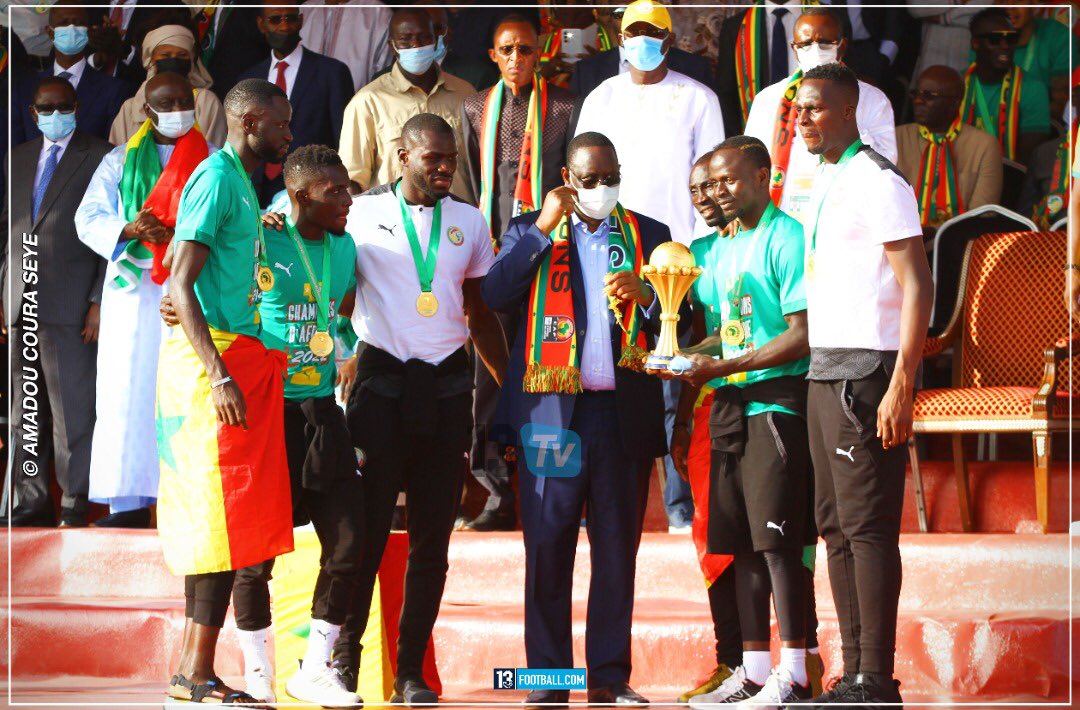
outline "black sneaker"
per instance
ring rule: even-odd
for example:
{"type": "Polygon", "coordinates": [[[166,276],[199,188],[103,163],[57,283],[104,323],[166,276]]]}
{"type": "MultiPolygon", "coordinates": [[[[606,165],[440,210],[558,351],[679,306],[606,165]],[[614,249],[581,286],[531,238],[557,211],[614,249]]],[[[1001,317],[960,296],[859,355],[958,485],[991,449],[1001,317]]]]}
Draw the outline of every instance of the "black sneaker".
{"type": "MultiPolygon", "coordinates": [[[[878,703],[889,704],[888,709],[898,707],[902,710],[902,698],[899,692],[899,682],[891,677],[881,674],[861,673],[856,675],[854,682],[842,697],[833,702],[833,704],[857,704],[869,710],[878,710],[878,703]]],[[[879,710],[887,710],[884,706],[879,710]]]]}
{"type": "Polygon", "coordinates": [[[850,689],[855,683],[857,673],[845,673],[843,676],[831,679],[827,685],[828,690],[821,695],[808,699],[798,699],[790,702],[784,707],[791,707],[799,705],[808,705],[812,706],[836,704],[841,698],[845,697],[850,689]]]}
{"type": "Polygon", "coordinates": [[[359,661],[352,663],[346,662],[335,658],[331,663],[331,670],[338,674],[345,688],[349,691],[354,693],[357,692],[358,682],[358,675],[359,661]]]}

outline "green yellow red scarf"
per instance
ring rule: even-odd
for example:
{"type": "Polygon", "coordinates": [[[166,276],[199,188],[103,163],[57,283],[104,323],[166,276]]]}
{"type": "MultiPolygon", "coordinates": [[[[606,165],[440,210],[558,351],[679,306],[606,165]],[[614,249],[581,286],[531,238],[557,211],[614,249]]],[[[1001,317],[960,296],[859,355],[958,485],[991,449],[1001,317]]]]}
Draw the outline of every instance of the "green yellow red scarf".
{"type": "MultiPolygon", "coordinates": [[[[538,74],[534,74],[532,91],[527,110],[527,120],[521,147],[514,197],[519,206],[515,213],[520,214],[538,209],[542,203],[542,160],[543,132],[548,104],[547,81],[538,74]]],[[[504,93],[504,82],[502,79],[490,90],[485,102],[481,120],[480,138],[481,193],[480,208],[491,229],[494,194],[495,163],[497,152],[498,129],[504,93]]],[[[500,235],[491,234],[497,252],[497,242],[500,235]]]]}
{"type": "Polygon", "coordinates": [[[770,150],[772,161],[772,169],[770,183],[770,195],[774,204],[779,207],[783,193],[792,147],[796,133],[796,123],[797,113],[794,105],[794,101],[804,73],[799,68],[789,79],[778,106],[774,121],[773,141],[770,150]]]}
{"type": "Polygon", "coordinates": [[[735,67],[737,86],[742,122],[744,126],[754,97],[767,85],[768,77],[765,70],[767,63],[767,14],[761,0],[755,6],[748,9],[743,17],[737,38],[735,50],[735,67]]]}
{"type": "MultiPolygon", "coordinates": [[[[580,355],[577,344],[570,270],[570,217],[565,216],[552,235],[552,248],[538,270],[530,291],[528,311],[526,362],[523,390],[530,393],[557,393],[574,394],[581,392],[580,355]]],[[[611,271],[632,270],[639,274],[643,265],[640,229],[636,217],[618,204],[612,214],[608,236],[611,271]]],[[[647,354],[645,334],[641,329],[643,317],[636,303],[620,305],[615,313],[623,334],[619,366],[642,372],[644,358],[647,354]]]]}
{"type": "Polygon", "coordinates": [[[953,143],[963,126],[959,116],[945,134],[934,133],[924,126],[918,125],[919,134],[927,143],[922,156],[918,182],[915,187],[919,205],[921,222],[923,226],[937,227],[950,218],[961,213],[965,210],[960,192],[953,143]]]}
{"type": "MultiPolygon", "coordinates": [[[[167,227],[175,227],[177,210],[183,188],[198,164],[208,156],[208,146],[197,124],[178,140],[167,165],[163,170],[152,132],[152,121],[148,118],[127,143],[119,191],[124,208],[124,218],[129,222],[134,221],[141,210],[146,209],[167,227]]],[[[152,243],[131,239],[117,260],[118,272],[111,285],[122,291],[132,290],[139,283],[143,270],[150,268],[153,282],[161,285],[169,275],[162,262],[167,247],[167,243],[152,243]]]]}
{"type": "Polygon", "coordinates": [[[1070,148],[1077,135],[1077,125],[1075,124],[1058,145],[1050,181],[1046,195],[1039,201],[1034,210],[1033,219],[1041,229],[1050,229],[1053,218],[1064,210],[1068,203],[1069,195],[1069,176],[1071,163],[1070,148]]]}
{"type": "Polygon", "coordinates": [[[997,136],[1005,158],[1015,161],[1019,123],[1023,73],[1019,66],[1014,66],[1012,70],[1005,75],[1001,88],[998,105],[994,107],[984,107],[987,113],[996,108],[996,116],[983,116],[984,110],[979,108],[981,97],[978,79],[976,75],[974,62],[965,73],[965,94],[961,105],[960,114],[963,121],[997,136]],[[996,118],[996,122],[986,126],[987,119],[992,121],[996,118]]]}

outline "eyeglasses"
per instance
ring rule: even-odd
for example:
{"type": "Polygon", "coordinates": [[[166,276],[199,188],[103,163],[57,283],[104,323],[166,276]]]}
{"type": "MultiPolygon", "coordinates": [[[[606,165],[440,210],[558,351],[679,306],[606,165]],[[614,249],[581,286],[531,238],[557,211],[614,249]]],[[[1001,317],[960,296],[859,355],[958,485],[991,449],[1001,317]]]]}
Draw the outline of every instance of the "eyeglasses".
{"type": "Polygon", "coordinates": [[[840,40],[820,40],[816,41],[792,42],[791,45],[795,50],[807,49],[816,44],[825,49],[836,47],[840,44],[840,40]]]}
{"type": "Polygon", "coordinates": [[[1004,44],[1010,46],[1014,46],[1018,44],[1020,37],[1020,32],[1013,30],[1000,30],[978,34],[975,37],[989,45],[999,45],[1004,44]]]}
{"type": "Polygon", "coordinates": [[[51,105],[47,106],[42,106],[34,105],[35,110],[39,116],[50,116],[59,110],[59,113],[67,115],[75,112],[75,106],[72,104],[66,104],[56,107],[51,105]]]}
{"type": "Polygon", "coordinates": [[[623,36],[629,38],[640,36],[647,36],[656,39],[666,39],[670,33],[668,30],[644,23],[642,23],[640,27],[636,29],[627,28],[622,31],[623,36]]]}
{"type": "Polygon", "coordinates": [[[912,101],[918,100],[928,102],[943,99],[951,99],[956,98],[954,94],[924,90],[909,90],[909,96],[912,101]]]}
{"type": "Polygon", "coordinates": [[[300,13],[289,13],[287,14],[278,14],[267,16],[266,20],[269,24],[278,25],[287,22],[291,24],[300,22],[300,13]]]}
{"type": "Polygon", "coordinates": [[[507,45],[496,48],[496,50],[501,56],[509,58],[516,52],[522,56],[532,56],[536,51],[536,47],[529,45],[520,44],[516,45],[507,45]]]}
{"type": "Polygon", "coordinates": [[[575,173],[571,173],[580,184],[582,189],[592,189],[600,185],[611,187],[619,186],[621,183],[621,175],[617,173],[613,175],[599,177],[593,176],[582,178],[575,173]]]}

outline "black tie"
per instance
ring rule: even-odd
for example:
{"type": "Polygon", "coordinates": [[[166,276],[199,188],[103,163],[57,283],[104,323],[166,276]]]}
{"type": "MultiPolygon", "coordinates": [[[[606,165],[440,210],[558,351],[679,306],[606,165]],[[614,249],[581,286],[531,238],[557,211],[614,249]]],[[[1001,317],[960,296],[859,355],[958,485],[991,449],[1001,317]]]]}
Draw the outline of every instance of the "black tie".
{"type": "Polygon", "coordinates": [[[784,16],[790,12],[785,8],[781,7],[771,10],[775,20],[771,36],[769,64],[770,70],[770,84],[777,83],[788,76],[788,49],[787,38],[783,22],[784,16]]]}

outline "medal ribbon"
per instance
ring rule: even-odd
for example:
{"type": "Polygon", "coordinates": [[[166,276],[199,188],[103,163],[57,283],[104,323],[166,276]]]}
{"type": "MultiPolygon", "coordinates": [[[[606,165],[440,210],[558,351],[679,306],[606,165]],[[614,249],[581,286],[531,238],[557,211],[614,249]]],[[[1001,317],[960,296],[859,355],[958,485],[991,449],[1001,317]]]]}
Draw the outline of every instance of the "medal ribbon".
{"type": "Polygon", "coordinates": [[[794,101],[804,73],[799,69],[790,77],[778,107],[774,122],[774,128],[771,155],[773,162],[770,183],[770,196],[774,205],[779,206],[782,198],[792,147],[796,133],[796,123],[797,113],[794,101]]]}
{"type": "Polygon", "coordinates": [[[975,64],[972,64],[965,73],[965,95],[961,104],[960,115],[965,122],[992,133],[998,138],[1005,158],[1015,160],[1017,139],[1019,127],[1019,111],[1022,88],[1022,71],[1017,65],[1003,77],[996,114],[991,112],[982,91],[982,86],[975,73],[975,64]]]}
{"type": "Polygon", "coordinates": [[[259,268],[268,268],[267,251],[261,217],[259,213],[259,204],[249,175],[245,170],[241,160],[232,145],[226,141],[226,145],[222,150],[230,159],[232,164],[240,175],[247,189],[252,208],[255,212],[259,247],[258,254],[258,265],[252,277],[256,280],[256,289],[258,289],[257,276],[259,268]]]}
{"type": "Polygon", "coordinates": [[[316,330],[320,332],[328,332],[330,311],[329,296],[331,289],[332,267],[331,246],[330,237],[324,232],[323,236],[322,257],[322,282],[316,280],[313,268],[306,247],[291,220],[287,218],[285,221],[288,233],[305,269],[316,298],[316,330]]]}
{"type": "Polygon", "coordinates": [[[434,208],[427,255],[423,255],[415,227],[408,207],[404,199],[402,186],[399,182],[398,189],[398,200],[404,226],[407,235],[418,276],[422,293],[430,293],[436,266],[438,253],[441,240],[441,201],[436,201],[434,208]]]}
{"type": "Polygon", "coordinates": [[[808,258],[812,258],[816,252],[816,240],[821,211],[831,187],[837,182],[843,169],[853,156],[861,150],[864,145],[861,139],[856,139],[844,152],[837,164],[838,169],[832,180],[825,189],[818,204],[815,216],[811,239],[811,243],[808,258]]]}
{"type": "Polygon", "coordinates": [[[919,134],[927,143],[922,156],[918,183],[914,186],[920,209],[921,225],[937,227],[950,218],[965,211],[960,193],[953,144],[963,125],[958,117],[948,131],[944,134],[932,133],[926,126],[918,125],[919,134]]]}
{"type": "Polygon", "coordinates": [[[741,22],[735,49],[735,70],[742,123],[744,127],[753,100],[757,93],[764,88],[766,79],[764,69],[766,63],[767,39],[767,18],[765,9],[760,1],[747,10],[741,22]]]}

